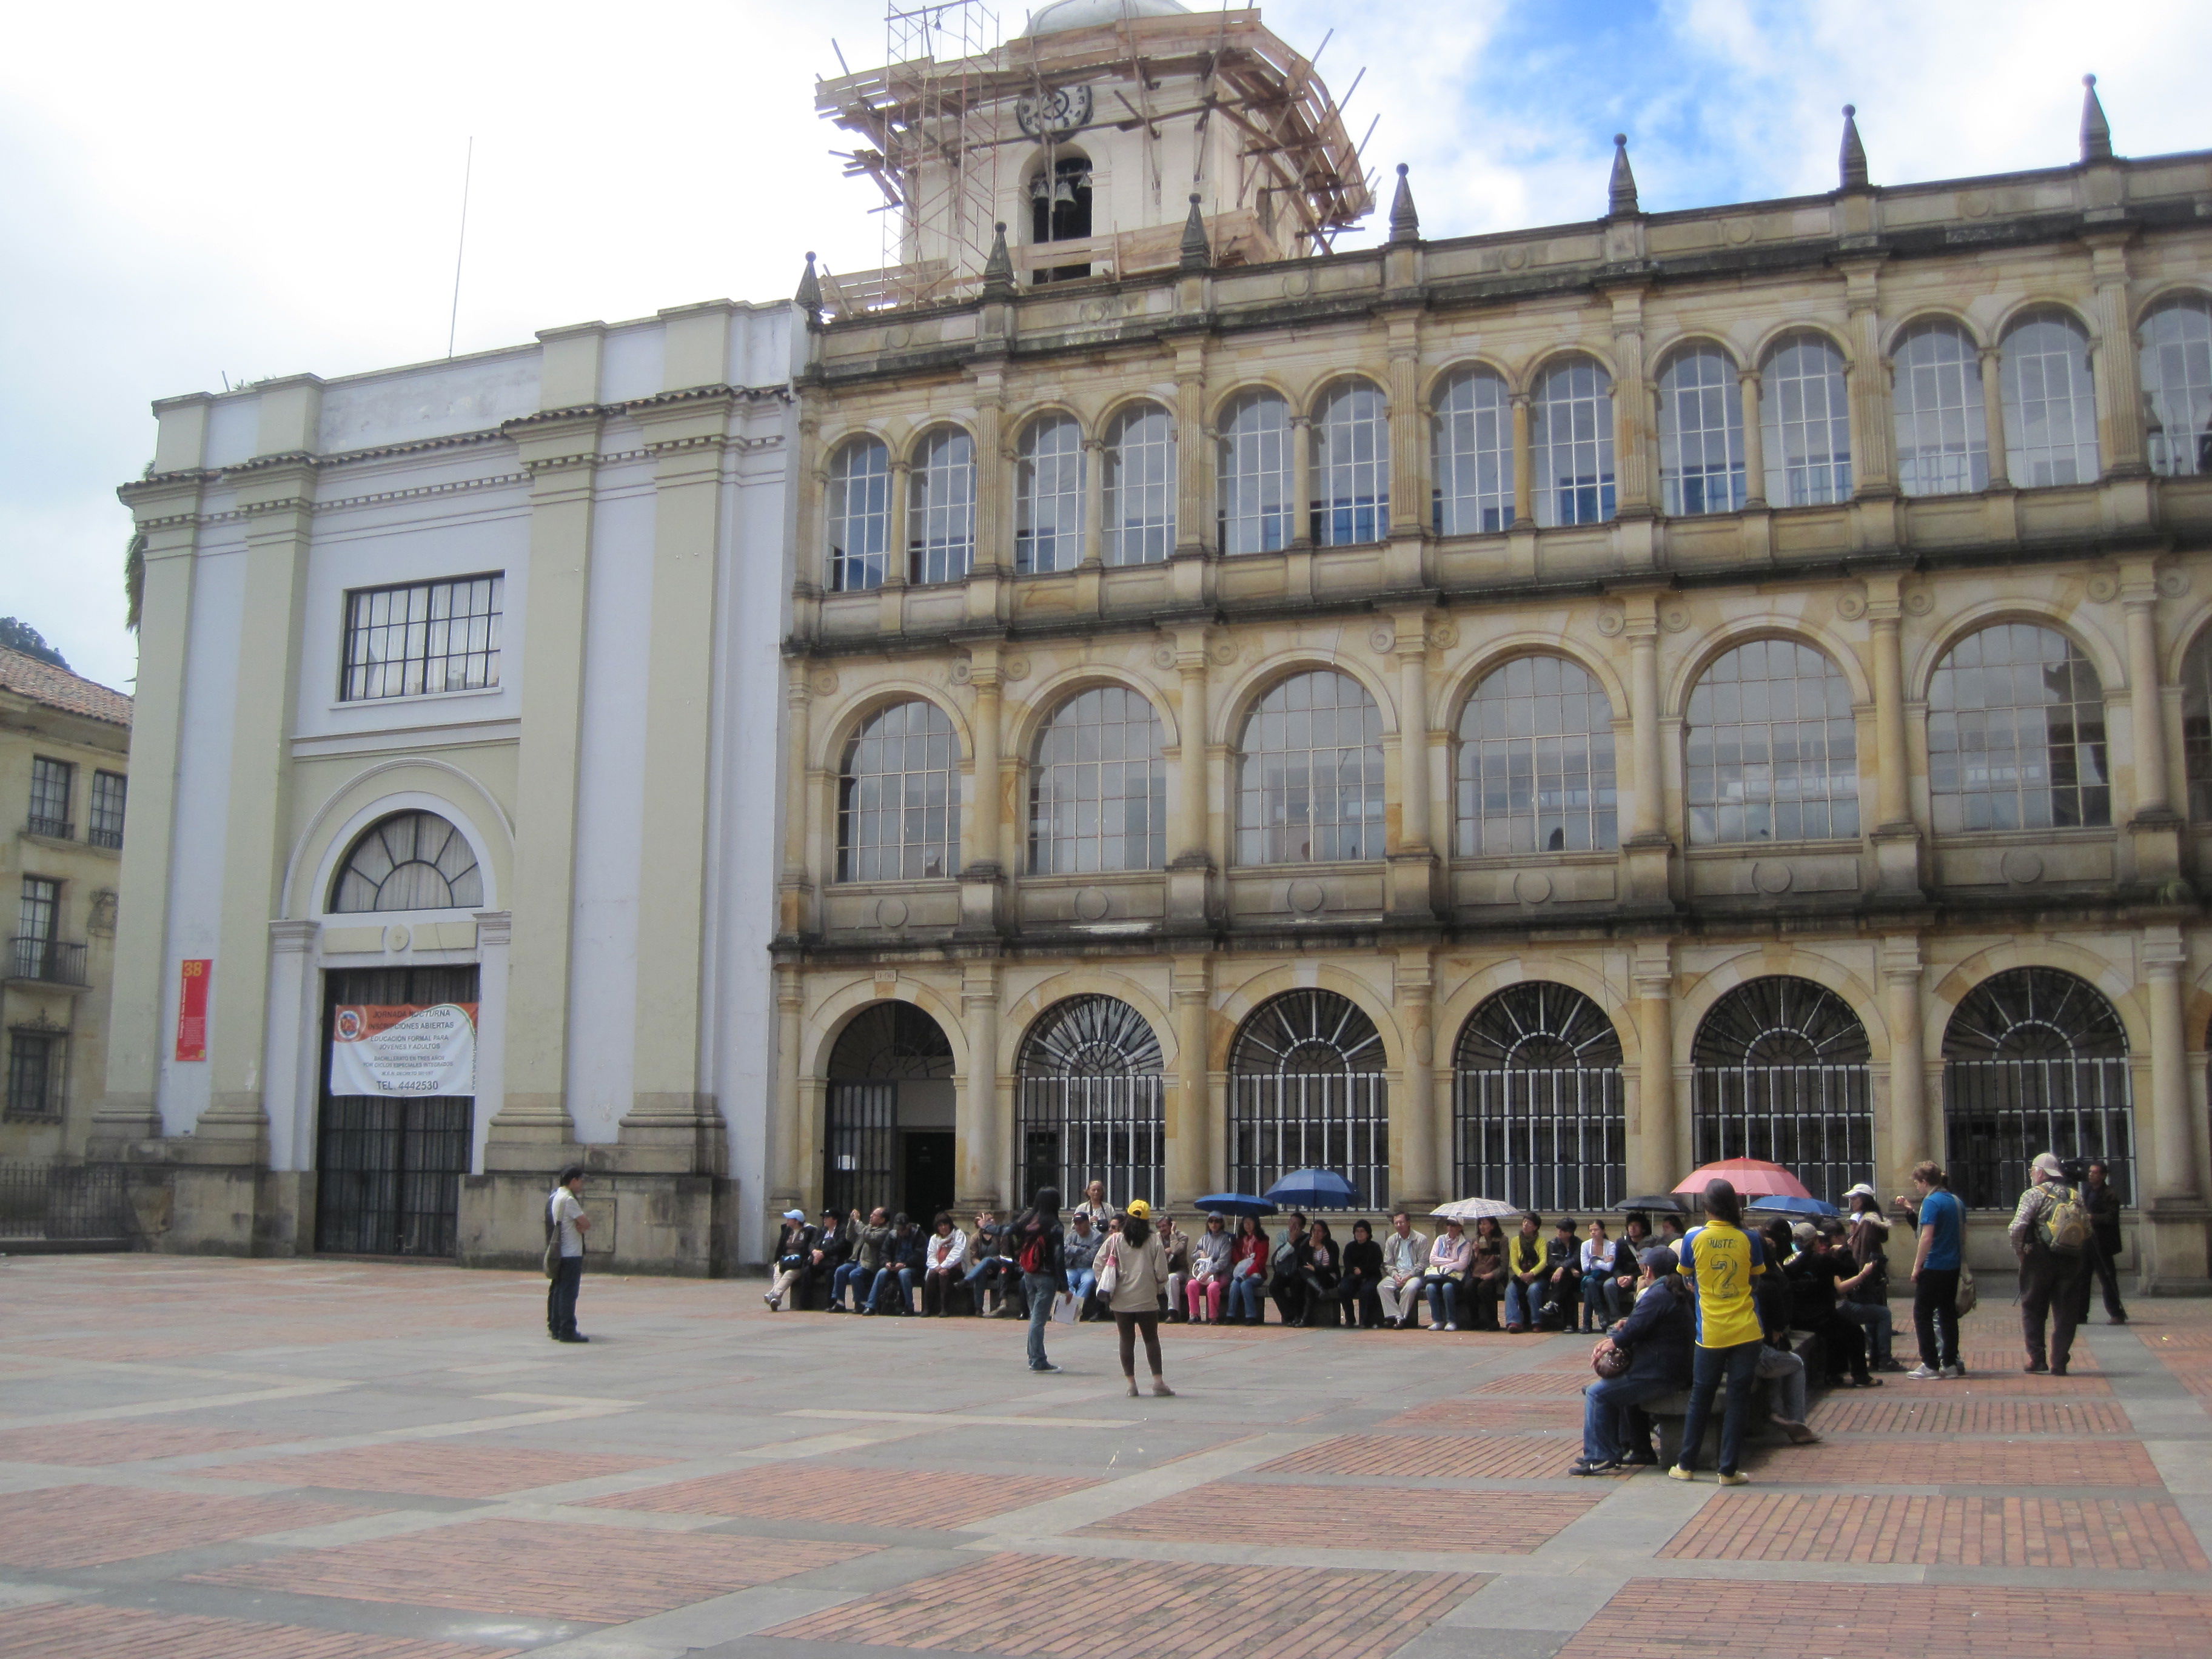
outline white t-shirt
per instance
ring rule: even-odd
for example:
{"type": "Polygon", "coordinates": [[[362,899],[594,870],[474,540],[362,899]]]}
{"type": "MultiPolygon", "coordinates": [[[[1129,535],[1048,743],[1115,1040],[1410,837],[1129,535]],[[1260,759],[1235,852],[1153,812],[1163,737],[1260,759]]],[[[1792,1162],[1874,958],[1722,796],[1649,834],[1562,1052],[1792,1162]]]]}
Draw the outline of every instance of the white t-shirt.
{"type": "Polygon", "coordinates": [[[574,1223],[586,1213],[580,1201],[568,1188],[562,1187],[556,1189],[550,1200],[551,1214],[559,1231],[559,1255],[563,1257],[580,1257],[585,1254],[582,1236],[574,1223]]]}

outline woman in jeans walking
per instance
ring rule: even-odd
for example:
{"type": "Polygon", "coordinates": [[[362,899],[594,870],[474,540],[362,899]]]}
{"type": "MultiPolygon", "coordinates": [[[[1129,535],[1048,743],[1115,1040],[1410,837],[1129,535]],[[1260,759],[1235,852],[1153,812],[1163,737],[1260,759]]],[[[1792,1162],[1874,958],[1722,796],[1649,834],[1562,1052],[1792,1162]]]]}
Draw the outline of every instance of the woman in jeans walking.
{"type": "Polygon", "coordinates": [[[1115,1288],[1108,1294],[1109,1307],[1117,1328],[1121,1366],[1131,1398],[1139,1395],[1134,1368],[1135,1340],[1141,1334],[1152,1379],[1152,1394],[1169,1398],[1175,1394],[1164,1379],[1158,1332],[1158,1308],[1168,1267],[1160,1238],[1152,1231],[1150,1205],[1144,1200],[1132,1200],[1119,1232],[1110,1237],[1098,1252],[1099,1272],[1105,1274],[1110,1263],[1115,1288]]]}
{"type": "Polygon", "coordinates": [[[1061,1263],[1065,1233],[1060,1221],[1060,1193],[1048,1186],[1037,1191],[1033,1205],[1012,1224],[1012,1251],[1028,1301],[1028,1364],[1034,1372],[1055,1372],[1060,1369],[1047,1358],[1043,1328],[1051,1317],[1054,1296],[1067,1287],[1061,1263]]]}
{"type": "Polygon", "coordinates": [[[1716,1178],[1707,1183],[1703,1195],[1707,1220],[1685,1235],[1681,1272],[1696,1294],[1696,1327],[1692,1389],[1680,1458],[1668,1474],[1675,1480],[1690,1481],[1716,1395],[1725,1379],[1727,1392],[1717,1468],[1718,1483],[1729,1486],[1747,1483],[1738,1464],[1765,1336],[1754,1300],[1753,1279],[1766,1271],[1762,1240],[1743,1230],[1741,1199],[1730,1182],[1716,1178]]]}

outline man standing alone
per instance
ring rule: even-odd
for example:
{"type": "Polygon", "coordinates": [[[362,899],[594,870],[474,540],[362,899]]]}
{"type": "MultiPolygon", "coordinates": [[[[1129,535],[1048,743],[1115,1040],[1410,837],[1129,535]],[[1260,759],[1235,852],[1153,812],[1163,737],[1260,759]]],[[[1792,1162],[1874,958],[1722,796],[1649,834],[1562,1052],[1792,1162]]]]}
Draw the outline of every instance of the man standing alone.
{"type": "Polygon", "coordinates": [[[555,1190],[548,1197],[546,1211],[549,1232],[557,1236],[557,1257],[548,1294],[549,1334],[557,1342],[582,1343],[590,1340],[577,1331],[576,1310],[584,1255],[584,1237],[591,1224],[580,1200],[586,1173],[580,1165],[571,1164],[561,1170],[555,1190]]]}
{"type": "Polygon", "coordinates": [[[2032,1184],[2022,1194],[2008,1232],[2020,1261],[2020,1296],[2027,1372],[2066,1375],[2077,1321],[2078,1277],[2087,1269],[2088,1218],[2075,1189],[2065,1182],[2063,1163],[2051,1152],[2038,1154],[2031,1168],[2032,1184]],[[2046,1317],[2051,1327],[2048,1359],[2045,1352],[2046,1317]]]}
{"type": "MultiPolygon", "coordinates": [[[[2119,1291],[2116,1264],[2124,1246],[2120,1224],[2121,1203],[2118,1190],[2112,1183],[2108,1164],[2100,1158],[2089,1163],[2081,1196],[2092,1220],[2091,1271],[2101,1289],[2105,1309],[2112,1324],[2126,1324],[2127,1316],[2119,1291]]],[[[2086,1322],[2089,1275],[2084,1274],[2079,1292],[2081,1316],[2086,1322]]]]}

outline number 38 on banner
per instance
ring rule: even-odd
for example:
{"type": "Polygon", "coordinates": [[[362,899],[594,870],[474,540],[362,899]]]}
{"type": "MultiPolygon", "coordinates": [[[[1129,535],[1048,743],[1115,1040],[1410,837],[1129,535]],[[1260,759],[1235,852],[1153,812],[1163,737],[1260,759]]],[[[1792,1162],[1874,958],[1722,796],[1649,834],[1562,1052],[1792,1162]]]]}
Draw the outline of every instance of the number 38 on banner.
{"type": "Polygon", "coordinates": [[[180,964],[179,995],[174,1056],[177,1061],[205,1061],[206,1054],[207,1012],[211,959],[184,959],[180,964]]]}

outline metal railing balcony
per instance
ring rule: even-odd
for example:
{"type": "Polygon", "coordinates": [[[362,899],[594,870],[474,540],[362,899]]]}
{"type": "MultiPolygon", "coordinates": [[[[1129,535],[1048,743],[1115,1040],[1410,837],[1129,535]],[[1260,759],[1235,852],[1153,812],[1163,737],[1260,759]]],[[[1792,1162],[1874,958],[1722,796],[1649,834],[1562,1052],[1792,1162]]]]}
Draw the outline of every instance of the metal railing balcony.
{"type": "Polygon", "coordinates": [[[86,968],[87,945],[19,936],[11,940],[8,961],[9,978],[80,988],[87,986],[86,968]]]}
{"type": "Polygon", "coordinates": [[[67,818],[54,818],[32,814],[27,817],[26,827],[28,834],[48,838],[67,840],[74,838],[74,827],[67,818]]]}

